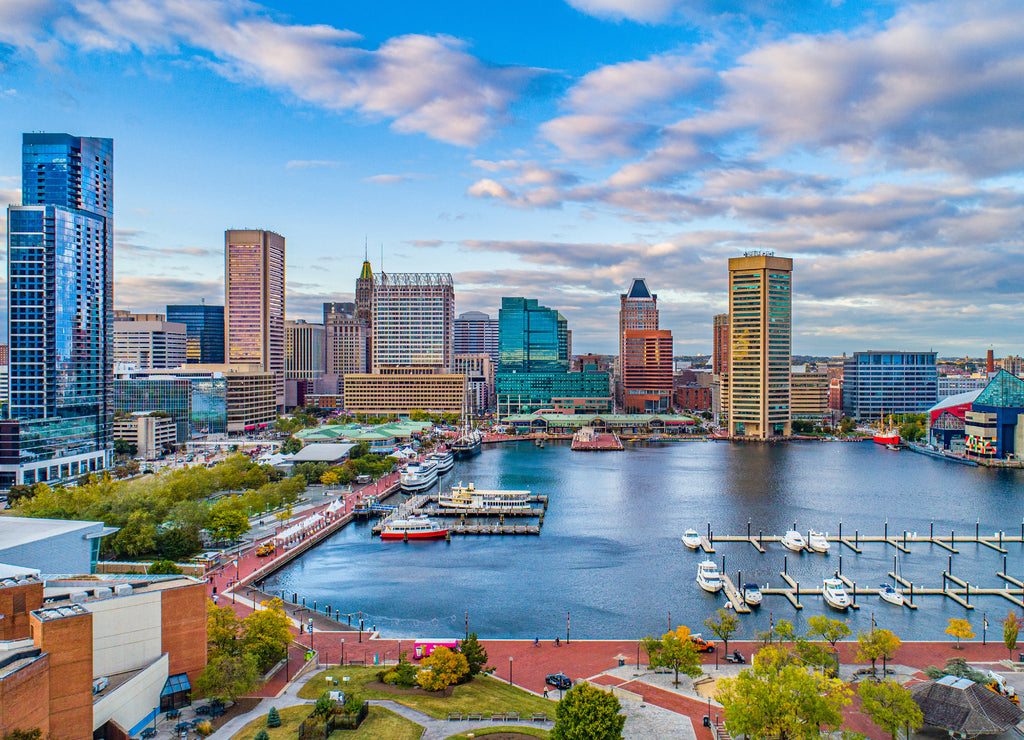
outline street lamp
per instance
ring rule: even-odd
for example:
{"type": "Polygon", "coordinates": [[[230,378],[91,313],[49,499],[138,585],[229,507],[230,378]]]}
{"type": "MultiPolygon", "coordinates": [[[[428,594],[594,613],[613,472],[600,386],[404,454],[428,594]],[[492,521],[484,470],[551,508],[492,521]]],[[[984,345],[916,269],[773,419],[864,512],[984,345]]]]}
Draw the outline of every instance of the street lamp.
{"type": "Polygon", "coordinates": [[[638,638],[637,646],[636,663],[636,670],[639,671],[640,665],[640,652],[641,640],[642,639],[638,638]]]}
{"type": "Polygon", "coordinates": [[[513,658],[510,654],[509,659],[509,684],[512,685],[513,658]]]}
{"type": "Polygon", "coordinates": [[[311,653],[314,649],[313,636],[313,619],[311,616],[308,620],[308,629],[310,637],[310,649],[311,653]]]}
{"type": "Polygon", "coordinates": [[[341,653],[339,667],[343,666],[345,661],[344,662],[344,657],[345,641],[343,637],[341,640],[341,653]]]}

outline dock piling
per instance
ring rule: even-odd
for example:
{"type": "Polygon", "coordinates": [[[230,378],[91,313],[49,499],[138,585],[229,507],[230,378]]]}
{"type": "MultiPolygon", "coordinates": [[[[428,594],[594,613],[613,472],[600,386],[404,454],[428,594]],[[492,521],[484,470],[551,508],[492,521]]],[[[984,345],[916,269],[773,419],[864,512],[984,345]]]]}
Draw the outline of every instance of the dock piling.
{"type": "MultiPolygon", "coordinates": [[[[932,540],[934,539],[934,521],[932,521],[931,523],[930,521],[929,539],[932,540]]],[[[1024,533],[1024,522],[1022,522],[1022,533],[1024,533]]]]}
{"type": "Polygon", "coordinates": [[[976,533],[975,538],[977,542],[980,538],[980,519],[976,520],[976,533]]]}
{"type": "Polygon", "coordinates": [[[841,542],[842,539],[842,521],[840,520],[839,522],[838,537],[841,542]]]}
{"type": "Polygon", "coordinates": [[[855,608],[856,606],[856,597],[857,593],[856,588],[856,582],[853,582],[851,592],[852,590],[852,603],[855,608]]]}
{"type": "Polygon", "coordinates": [[[859,530],[855,530],[855,547],[859,547],[859,530]]]}
{"type": "Polygon", "coordinates": [[[884,533],[883,535],[886,540],[888,540],[888,522],[887,519],[884,523],[884,533]]]}
{"type": "Polygon", "coordinates": [[[839,560],[838,573],[842,575],[842,555],[839,555],[839,560]]]}
{"type": "Polygon", "coordinates": [[[784,568],[783,572],[784,574],[788,574],[788,556],[784,554],[784,568]]]}
{"type": "Polygon", "coordinates": [[[951,554],[948,558],[948,564],[947,573],[952,574],[952,556],[951,554]]]}
{"type": "Polygon", "coordinates": [[[796,602],[799,606],[800,600],[800,586],[799,581],[796,581],[795,586],[795,590],[796,602]]]}
{"type": "Polygon", "coordinates": [[[905,549],[907,545],[907,530],[903,530],[903,545],[905,549]]]}
{"type": "Polygon", "coordinates": [[[751,522],[748,518],[747,529],[747,538],[749,539],[751,535],[751,522]]]}

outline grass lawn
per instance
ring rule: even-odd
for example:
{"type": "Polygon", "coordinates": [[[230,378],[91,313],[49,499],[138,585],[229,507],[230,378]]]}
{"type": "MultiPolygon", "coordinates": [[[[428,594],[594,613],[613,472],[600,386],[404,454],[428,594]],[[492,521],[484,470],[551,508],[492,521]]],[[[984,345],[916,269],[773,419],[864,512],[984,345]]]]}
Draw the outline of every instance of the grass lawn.
{"type": "MultiPolygon", "coordinates": [[[[357,730],[343,732],[345,740],[419,740],[423,731],[422,727],[381,707],[370,707],[367,718],[357,730]]],[[[260,729],[266,729],[271,740],[292,740],[297,736],[298,726],[311,712],[312,707],[308,705],[285,708],[279,711],[282,721],[282,727],[273,729],[266,728],[266,716],[258,718],[234,735],[232,740],[252,740],[260,729]]]]}
{"type": "Polygon", "coordinates": [[[447,740],[468,740],[471,736],[475,738],[506,732],[513,732],[543,738],[550,738],[549,731],[539,728],[519,726],[496,726],[458,734],[450,736],[447,740]]]}
{"type": "MultiPolygon", "coordinates": [[[[554,718],[555,703],[524,691],[487,675],[480,675],[471,682],[454,687],[450,697],[419,695],[397,695],[365,688],[366,683],[376,680],[377,669],[372,667],[349,666],[325,671],[312,678],[299,692],[299,698],[315,699],[328,689],[325,677],[329,675],[338,680],[338,688],[364,699],[390,699],[438,718],[447,718],[449,711],[492,713],[499,712],[518,711],[521,717],[529,718],[535,712],[546,713],[550,720],[554,718]],[[350,679],[347,683],[341,680],[344,675],[350,679]]],[[[335,689],[332,682],[330,689],[335,689]]]]}

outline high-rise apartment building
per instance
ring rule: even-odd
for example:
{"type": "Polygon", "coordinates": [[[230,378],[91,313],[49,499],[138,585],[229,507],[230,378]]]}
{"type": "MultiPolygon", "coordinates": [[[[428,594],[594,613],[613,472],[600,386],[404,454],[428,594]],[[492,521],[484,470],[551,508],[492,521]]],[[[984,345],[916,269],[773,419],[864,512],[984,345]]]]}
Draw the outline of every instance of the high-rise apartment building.
{"type": "Polygon", "coordinates": [[[843,372],[843,414],[851,418],[862,420],[880,420],[885,416],[893,414],[922,413],[938,402],[936,352],[869,351],[855,353],[845,360],[843,372]]]}
{"type": "Polygon", "coordinates": [[[227,230],[225,234],[225,330],[227,363],[231,365],[259,365],[267,372],[273,373],[277,381],[279,407],[284,407],[285,349],[285,238],[280,235],[266,230],[227,230]]]}
{"type": "Polygon", "coordinates": [[[325,327],[321,324],[311,324],[301,320],[285,322],[286,350],[286,378],[297,380],[315,380],[324,374],[325,360],[325,327]]]}
{"type": "Polygon", "coordinates": [[[713,374],[718,375],[727,374],[729,365],[729,314],[718,314],[713,317],[713,337],[712,370],[713,374]]]}
{"type": "Polygon", "coordinates": [[[634,278],[627,293],[620,295],[620,304],[618,342],[619,350],[617,364],[617,391],[616,395],[619,406],[625,406],[624,371],[623,361],[625,352],[626,332],[630,330],[657,330],[659,318],[657,306],[657,295],[651,293],[644,278],[634,278]]]}
{"type": "Polygon", "coordinates": [[[158,320],[113,321],[113,336],[114,362],[131,364],[140,369],[151,369],[177,367],[186,363],[187,347],[186,325],[178,323],[158,320]]]}
{"type": "Polygon", "coordinates": [[[729,259],[729,340],[728,383],[723,382],[723,409],[728,415],[729,436],[765,439],[789,436],[791,432],[790,386],[791,334],[791,276],[793,263],[791,259],[776,257],[771,252],[748,252],[743,257],[729,259]]]}
{"type": "Polygon", "coordinates": [[[224,306],[200,304],[177,304],[166,306],[167,321],[184,324],[186,328],[186,364],[223,364],[225,360],[225,348],[224,333],[225,327],[224,306]]]}
{"type": "Polygon", "coordinates": [[[403,368],[426,367],[449,370],[454,366],[453,338],[454,334],[454,308],[455,298],[452,276],[448,273],[381,273],[374,276],[372,292],[373,372],[380,372],[382,368],[403,368]]]}
{"type": "Polygon", "coordinates": [[[64,134],[28,133],[22,137],[22,206],[9,206],[7,280],[9,357],[9,420],[0,423],[0,487],[66,480],[107,467],[110,451],[112,369],[113,261],[113,140],[64,134]]]}
{"type": "Polygon", "coordinates": [[[323,304],[325,335],[325,374],[340,376],[351,373],[364,373],[369,370],[367,357],[368,339],[368,321],[356,317],[356,307],[354,303],[342,303],[332,302],[323,304]]]}
{"type": "Polygon", "coordinates": [[[673,350],[672,333],[667,330],[642,330],[626,329],[623,339],[623,353],[621,357],[623,406],[626,413],[664,413],[672,410],[673,382],[673,350]]]}
{"type": "Polygon", "coordinates": [[[454,351],[456,355],[465,355],[487,353],[495,364],[498,362],[499,356],[498,320],[490,318],[488,314],[477,311],[463,312],[455,319],[454,338],[454,351]]]}

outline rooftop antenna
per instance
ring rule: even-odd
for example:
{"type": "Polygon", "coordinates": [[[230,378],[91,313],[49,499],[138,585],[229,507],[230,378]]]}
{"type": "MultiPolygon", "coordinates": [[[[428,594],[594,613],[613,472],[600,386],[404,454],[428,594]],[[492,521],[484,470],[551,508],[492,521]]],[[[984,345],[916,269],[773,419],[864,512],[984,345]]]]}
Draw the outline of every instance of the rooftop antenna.
{"type": "Polygon", "coordinates": [[[381,252],[381,254],[380,269],[382,273],[384,271],[383,262],[383,256],[384,252],[383,247],[383,243],[382,242],[380,246],[381,252]]]}
{"type": "Polygon", "coordinates": [[[368,261],[368,240],[367,236],[364,235],[364,262],[368,261]]]}

